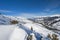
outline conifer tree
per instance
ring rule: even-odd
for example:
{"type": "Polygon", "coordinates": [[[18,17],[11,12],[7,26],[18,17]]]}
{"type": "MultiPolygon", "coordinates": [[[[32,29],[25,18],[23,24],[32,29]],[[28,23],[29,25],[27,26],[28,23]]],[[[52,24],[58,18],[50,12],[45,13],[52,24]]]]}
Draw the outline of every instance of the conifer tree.
{"type": "Polygon", "coordinates": [[[60,40],[58,39],[56,34],[53,34],[52,37],[53,37],[52,40],[60,40]]]}
{"type": "Polygon", "coordinates": [[[48,38],[52,39],[50,38],[52,38],[50,34],[48,34],[48,38]]]}
{"type": "Polygon", "coordinates": [[[31,31],[33,31],[33,28],[31,26],[31,31]]]}
{"type": "Polygon", "coordinates": [[[28,35],[27,40],[32,40],[32,35],[28,35]]]}

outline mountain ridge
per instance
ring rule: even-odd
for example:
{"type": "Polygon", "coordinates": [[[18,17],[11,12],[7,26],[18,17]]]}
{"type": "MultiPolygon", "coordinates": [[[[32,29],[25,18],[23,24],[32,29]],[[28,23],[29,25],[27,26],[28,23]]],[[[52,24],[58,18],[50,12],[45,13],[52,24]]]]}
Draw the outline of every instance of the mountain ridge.
{"type": "MultiPolygon", "coordinates": [[[[21,39],[21,40],[27,40],[27,38],[29,35],[32,35],[34,37],[32,38],[33,40],[40,40],[42,36],[42,40],[48,40],[49,38],[47,37],[49,33],[51,36],[52,34],[56,34],[58,36],[58,38],[60,38],[60,30],[59,29],[60,29],[60,27],[59,26],[60,26],[60,21],[59,20],[60,20],[60,16],[52,16],[52,17],[40,17],[40,18],[39,17],[36,17],[36,18],[22,18],[22,17],[13,17],[13,16],[0,15],[0,25],[2,28],[1,30],[7,30],[2,32],[6,32],[7,34],[6,35],[9,34],[10,36],[8,36],[9,37],[9,39],[6,38],[6,40],[15,40],[16,39],[16,40],[20,40],[21,39]],[[11,34],[8,33],[7,31],[9,31],[7,29],[12,29],[12,27],[14,27],[13,32],[11,32],[11,34]],[[15,20],[19,22],[15,24],[12,24],[10,23],[11,21],[15,20]],[[11,28],[9,28],[11,25],[13,25],[11,28]],[[49,24],[52,23],[52,25],[49,24]],[[4,22],[5,20],[6,22],[4,22]],[[3,24],[1,24],[3,22],[3,24]],[[54,24],[53,22],[55,22],[54,24]],[[49,28],[51,28],[50,30],[49,28]],[[55,29],[54,31],[53,29],[55,29]],[[58,26],[56,27],[56,26],[58,26]],[[7,27],[5,28],[5,27],[7,27]],[[33,28],[31,29],[31,28],[33,28]],[[56,22],[57,21],[57,22],[56,22]],[[58,24],[59,24],[59,25],[58,24]],[[2,25],[2,26],[1,25],[2,25]],[[5,26],[6,25],[6,26],[5,26]],[[3,26],[3,27],[2,26],[3,26]],[[14,26],[15,26],[15,27],[14,26]],[[7,28],[7,29],[6,28],[7,28]],[[59,30],[59,31],[58,30],[59,30]],[[47,39],[46,39],[47,38],[47,39]]],[[[5,40],[2,38],[2,39],[0,38],[1,40],[5,40]]],[[[12,31],[10,30],[10,31],[12,31]]],[[[0,31],[1,32],[1,31],[0,31]]],[[[5,35],[5,34],[4,34],[5,35]]]]}

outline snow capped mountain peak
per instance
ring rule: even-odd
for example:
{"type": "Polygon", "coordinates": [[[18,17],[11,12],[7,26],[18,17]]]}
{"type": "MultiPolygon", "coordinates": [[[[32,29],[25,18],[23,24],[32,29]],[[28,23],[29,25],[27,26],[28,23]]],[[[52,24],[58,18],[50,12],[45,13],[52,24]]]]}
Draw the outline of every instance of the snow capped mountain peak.
{"type": "Polygon", "coordinates": [[[54,14],[56,15],[51,15],[51,17],[56,16],[60,16],[60,14],[54,14]]]}

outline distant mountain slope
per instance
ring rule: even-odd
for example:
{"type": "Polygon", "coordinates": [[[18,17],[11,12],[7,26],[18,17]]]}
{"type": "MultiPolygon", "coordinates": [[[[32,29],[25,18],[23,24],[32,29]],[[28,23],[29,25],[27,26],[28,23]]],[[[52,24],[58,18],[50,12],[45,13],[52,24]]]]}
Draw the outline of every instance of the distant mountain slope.
{"type": "Polygon", "coordinates": [[[55,16],[47,16],[43,17],[45,16],[39,17],[30,18],[27,20],[30,20],[36,23],[42,24],[44,27],[50,30],[54,30],[55,32],[55,30],[60,31],[60,26],[59,28],[60,24],[60,15],[55,15],[57,16],[53,15],[55,16]]]}
{"type": "Polygon", "coordinates": [[[0,15],[0,24],[9,24],[10,19],[7,17],[3,15],[0,15]]]}

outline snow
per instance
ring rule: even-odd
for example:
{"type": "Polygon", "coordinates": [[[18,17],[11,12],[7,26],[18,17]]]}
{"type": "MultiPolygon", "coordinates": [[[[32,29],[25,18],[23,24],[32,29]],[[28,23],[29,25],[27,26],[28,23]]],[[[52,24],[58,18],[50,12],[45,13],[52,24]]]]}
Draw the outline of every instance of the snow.
{"type": "Polygon", "coordinates": [[[60,22],[56,22],[58,23],[53,24],[53,27],[60,30],[60,22]]]}
{"type": "Polygon", "coordinates": [[[16,27],[12,34],[10,40],[26,40],[26,38],[25,38],[27,34],[23,29],[17,27],[17,29],[16,27]]]}
{"type": "MultiPolygon", "coordinates": [[[[10,16],[0,15],[0,40],[26,40],[28,35],[29,35],[29,34],[33,36],[32,40],[40,40],[41,37],[42,39],[42,40],[46,40],[50,39],[46,36],[49,34],[51,35],[52,34],[58,34],[54,32],[53,31],[46,28],[42,25],[37,23],[35,23],[32,21],[28,20],[28,18],[16,17],[10,16]],[[19,23],[15,25],[13,25],[9,24],[11,20],[17,20],[19,23]],[[33,29],[34,30],[31,30],[31,26],[33,29]],[[5,21],[7,22],[4,22],[5,21]],[[42,37],[43,37],[44,38],[42,38],[42,37]]],[[[55,23],[54,26],[53,24],[54,28],[60,29],[60,22],[55,23]],[[56,27],[57,26],[59,27],[56,27]]],[[[60,20],[60,18],[58,19],[54,19],[58,21],[59,20],[60,20]]],[[[42,17],[41,19],[43,19],[42,17]]],[[[52,15],[52,17],[53,17],[53,16],[52,15]]],[[[33,19],[33,18],[32,17],[32,19],[33,19]]],[[[39,20],[40,20],[40,19],[39,18],[39,20]]],[[[60,36],[60,35],[59,34],[59,36],[60,36]]]]}
{"type": "Polygon", "coordinates": [[[50,31],[47,29],[43,27],[42,26],[42,25],[30,24],[32,23],[28,24],[28,23],[24,25],[26,27],[30,29],[32,28],[30,27],[32,27],[34,31],[43,35],[46,36],[49,34],[47,33],[51,34],[54,32],[50,31]]]}
{"type": "Polygon", "coordinates": [[[14,25],[0,25],[0,40],[8,40],[9,37],[13,31],[16,26],[14,25]]]}
{"type": "Polygon", "coordinates": [[[34,33],[29,34],[33,36],[32,40],[37,40],[34,33]]]}

